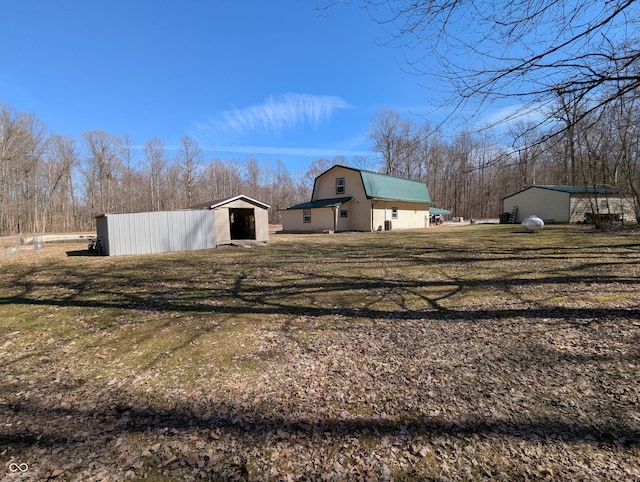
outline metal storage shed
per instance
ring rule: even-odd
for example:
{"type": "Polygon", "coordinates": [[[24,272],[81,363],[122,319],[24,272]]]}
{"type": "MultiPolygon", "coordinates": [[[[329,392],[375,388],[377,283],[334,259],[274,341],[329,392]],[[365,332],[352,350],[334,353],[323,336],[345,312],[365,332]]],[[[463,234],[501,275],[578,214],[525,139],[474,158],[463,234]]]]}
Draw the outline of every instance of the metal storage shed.
{"type": "Polygon", "coordinates": [[[192,210],[180,211],[151,212],[118,214],[103,214],[96,217],[97,237],[102,249],[102,253],[110,256],[119,255],[142,254],[203,249],[216,247],[214,219],[209,212],[192,210]]]}
{"type": "Polygon", "coordinates": [[[270,206],[244,195],[239,195],[225,199],[208,201],[191,206],[189,209],[212,210],[215,223],[216,245],[232,244],[234,240],[248,240],[267,243],[269,238],[269,231],[268,210],[270,206]]]}
{"type": "Polygon", "coordinates": [[[617,190],[611,188],[598,186],[533,185],[502,199],[502,210],[505,217],[509,215],[509,221],[519,223],[530,215],[535,215],[541,218],[546,223],[561,223],[578,222],[584,220],[586,213],[597,211],[603,213],[615,213],[630,221],[634,218],[632,206],[617,190]]]}

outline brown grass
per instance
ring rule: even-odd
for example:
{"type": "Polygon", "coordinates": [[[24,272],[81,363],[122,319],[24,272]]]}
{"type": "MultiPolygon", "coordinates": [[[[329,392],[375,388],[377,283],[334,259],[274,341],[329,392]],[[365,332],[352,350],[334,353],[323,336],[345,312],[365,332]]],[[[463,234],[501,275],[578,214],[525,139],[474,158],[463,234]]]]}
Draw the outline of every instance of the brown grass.
{"type": "Polygon", "coordinates": [[[0,454],[10,478],[12,462],[30,465],[20,480],[94,480],[131,478],[248,480],[511,479],[632,479],[640,477],[639,356],[639,317],[640,241],[624,232],[602,233],[575,226],[552,226],[534,235],[514,225],[478,225],[400,232],[321,235],[274,235],[266,248],[227,248],[195,252],[109,258],[66,255],[83,247],[47,245],[43,251],[0,261],[0,454]]]}

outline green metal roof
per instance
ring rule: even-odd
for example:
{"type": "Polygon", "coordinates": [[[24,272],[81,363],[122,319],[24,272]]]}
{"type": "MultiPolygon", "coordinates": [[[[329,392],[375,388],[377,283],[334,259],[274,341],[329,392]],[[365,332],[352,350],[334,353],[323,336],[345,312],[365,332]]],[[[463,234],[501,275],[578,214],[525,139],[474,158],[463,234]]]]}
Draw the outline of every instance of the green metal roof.
{"type": "Polygon", "coordinates": [[[564,192],[572,194],[584,193],[607,194],[616,194],[619,192],[616,189],[603,186],[575,186],[553,185],[535,185],[530,187],[536,187],[553,190],[564,192]]]}
{"type": "Polygon", "coordinates": [[[367,198],[372,199],[400,201],[430,204],[432,203],[426,184],[422,182],[412,180],[390,175],[355,169],[360,172],[367,198]]]}
{"type": "Polygon", "coordinates": [[[502,198],[506,199],[515,195],[533,188],[545,189],[572,194],[620,194],[619,190],[613,188],[602,186],[577,186],[555,185],[532,185],[522,190],[502,198]]]}
{"type": "Polygon", "coordinates": [[[321,208],[338,207],[344,203],[353,199],[350,197],[344,197],[342,198],[325,199],[319,200],[306,202],[297,204],[280,210],[295,210],[306,209],[321,208]]]}
{"type": "Polygon", "coordinates": [[[449,210],[431,207],[430,207],[429,211],[431,215],[450,215],[451,213],[451,211],[449,210]]]}
{"type": "MultiPolygon", "coordinates": [[[[351,170],[359,173],[361,177],[367,199],[432,204],[427,187],[425,183],[395,176],[378,173],[340,165],[335,165],[317,177],[315,183],[321,176],[335,168],[342,168],[351,170]]],[[[294,210],[320,208],[337,207],[348,201],[352,200],[352,197],[341,197],[343,198],[320,199],[294,205],[280,210],[294,210]]]]}

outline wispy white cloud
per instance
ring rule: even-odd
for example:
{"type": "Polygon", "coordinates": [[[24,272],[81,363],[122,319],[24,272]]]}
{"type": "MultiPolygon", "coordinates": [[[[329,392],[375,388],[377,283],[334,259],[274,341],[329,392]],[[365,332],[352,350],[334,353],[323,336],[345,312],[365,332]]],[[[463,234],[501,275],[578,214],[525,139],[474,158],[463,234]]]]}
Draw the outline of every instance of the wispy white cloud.
{"type": "Polygon", "coordinates": [[[316,158],[322,157],[331,159],[338,156],[353,157],[360,156],[369,157],[373,155],[371,151],[320,147],[301,147],[271,146],[240,145],[236,146],[216,146],[215,151],[218,152],[229,153],[279,156],[315,157],[316,158]]]}
{"type": "Polygon", "coordinates": [[[479,125],[483,127],[498,127],[505,129],[518,122],[524,122],[539,123],[543,121],[545,117],[542,109],[527,105],[516,104],[505,106],[499,109],[491,111],[479,121],[479,125]]]}
{"type": "Polygon", "coordinates": [[[287,129],[293,129],[309,125],[315,126],[328,119],[338,109],[348,108],[349,104],[339,97],[335,96],[289,93],[268,97],[263,103],[240,109],[234,109],[218,113],[210,118],[207,125],[200,124],[199,128],[206,128],[227,135],[241,136],[251,134],[280,134],[287,129]]]}

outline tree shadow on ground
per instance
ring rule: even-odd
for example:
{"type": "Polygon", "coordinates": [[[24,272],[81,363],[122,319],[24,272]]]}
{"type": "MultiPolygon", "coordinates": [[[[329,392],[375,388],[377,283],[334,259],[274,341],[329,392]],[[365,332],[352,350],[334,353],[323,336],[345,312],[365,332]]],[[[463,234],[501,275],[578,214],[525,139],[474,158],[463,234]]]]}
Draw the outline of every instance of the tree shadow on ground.
{"type": "Polygon", "coordinates": [[[507,437],[527,440],[551,438],[570,443],[581,442],[603,446],[640,447],[640,431],[624,424],[601,426],[585,425],[558,417],[534,420],[516,419],[481,419],[477,414],[471,413],[450,420],[421,416],[381,418],[361,417],[318,418],[312,414],[301,418],[277,414],[283,410],[273,406],[263,412],[254,409],[246,410],[229,402],[223,403],[207,402],[193,411],[187,409],[142,407],[118,401],[122,399],[130,399],[131,395],[114,392],[111,396],[112,407],[93,410],[55,408],[27,398],[2,406],[3,415],[21,420],[23,429],[0,427],[0,446],[22,447],[67,445],[104,437],[113,438],[123,434],[164,432],[171,430],[181,433],[218,429],[232,434],[249,436],[254,443],[259,443],[279,432],[299,437],[342,437],[346,435],[377,437],[392,435],[464,436],[473,434],[490,437],[507,437]],[[205,417],[201,415],[203,408],[211,414],[205,417]],[[38,432],[40,426],[48,428],[38,432]]]}

